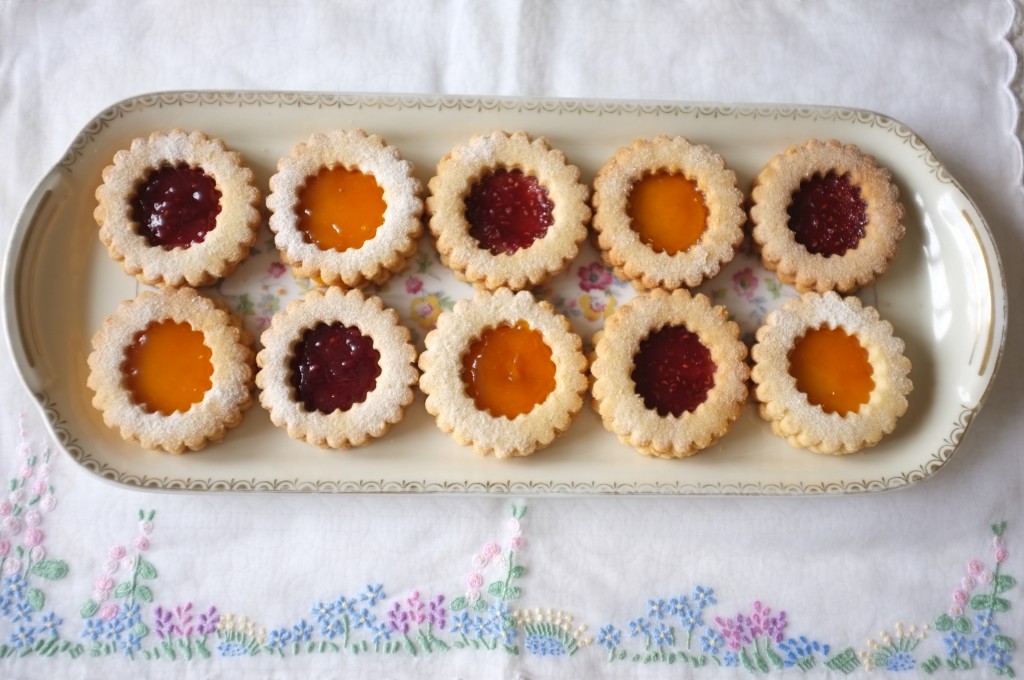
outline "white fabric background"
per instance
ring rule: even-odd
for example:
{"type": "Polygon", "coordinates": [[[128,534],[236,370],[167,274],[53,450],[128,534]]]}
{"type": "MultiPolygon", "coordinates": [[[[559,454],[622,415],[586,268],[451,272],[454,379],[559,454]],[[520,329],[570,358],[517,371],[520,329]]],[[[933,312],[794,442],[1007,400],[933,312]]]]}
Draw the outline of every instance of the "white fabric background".
{"type": "MultiPolygon", "coordinates": [[[[879,110],[919,132],[977,203],[994,233],[1007,273],[1012,319],[1001,371],[987,403],[952,462],[932,481],[894,493],[843,498],[526,498],[523,605],[563,608],[596,629],[646,613],[646,599],[713,585],[723,613],[740,611],[759,599],[788,612],[792,627],[841,644],[855,644],[898,622],[923,624],[945,609],[968,558],[990,558],[989,524],[1006,518],[1011,556],[1024,545],[1021,492],[1024,479],[1020,324],[1024,227],[1016,106],[1008,88],[1018,67],[1005,35],[1013,29],[1014,5],[1004,1],[709,2],[282,2],[224,0],[218,3],[149,1],[43,2],[0,0],[0,237],[5,242],[24,199],[93,114],[126,96],[177,89],[249,89],[478,94],[826,104],[879,110]]],[[[123,490],[97,481],[64,456],[55,457],[53,479],[61,500],[47,523],[47,540],[73,567],[68,578],[47,587],[49,601],[61,604],[69,637],[108,546],[131,539],[138,507],[158,510],[151,557],[160,568],[158,601],[194,603],[257,617],[267,625],[297,621],[315,601],[381,581],[393,595],[413,591],[459,593],[471,557],[484,541],[502,539],[508,499],[497,497],[356,497],[159,495],[123,490]]],[[[463,652],[416,659],[332,655],[177,663],[25,658],[0,662],[0,675],[11,678],[84,677],[129,673],[158,677],[364,677],[422,675],[443,677],[668,676],[682,672],[674,666],[609,665],[600,650],[586,650],[568,660],[463,652]]],[[[19,412],[34,443],[48,443],[42,422],[7,355],[0,362],[0,480],[15,474],[19,412]]],[[[1016,623],[1002,631],[1022,643],[1021,601],[1013,611],[1016,623]]]]}

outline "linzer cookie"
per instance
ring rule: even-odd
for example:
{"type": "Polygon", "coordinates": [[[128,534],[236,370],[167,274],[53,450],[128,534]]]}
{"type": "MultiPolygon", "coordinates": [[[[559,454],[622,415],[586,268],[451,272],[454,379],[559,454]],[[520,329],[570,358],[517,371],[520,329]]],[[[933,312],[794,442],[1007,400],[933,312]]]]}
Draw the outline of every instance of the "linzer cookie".
{"type": "Polygon", "coordinates": [[[722,306],[712,306],[704,295],[692,296],[682,288],[671,293],[658,289],[637,297],[615,311],[595,338],[595,358],[591,366],[593,403],[605,427],[624,443],[651,457],[681,458],[693,455],[723,436],[740,414],[747,399],[747,348],[739,339],[739,329],[722,306]]]}
{"type": "Polygon", "coordinates": [[[426,350],[420,355],[421,389],[427,395],[426,408],[436,418],[437,426],[461,444],[473,446],[479,453],[500,458],[530,455],[564,433],[582,407],[587,378],[581,339],[570,330],[569,321],[546,302],[539,302],[528,292],[503,288],[493,292],[479,290],[472,299],[458,301],[451,312],[442,313],[435,328],[425,339],[426,350]]]}
{"type": "Polygon", "coordinates": [[[876,310],[854,297],[843,298],[833,292],[822,294],[808,292],[769,314],[764,325],[757,331],[757,343],[752,349],[754,364],[752,376],[762,418],[770,422],[773,432],[785,438],[792,444],[818,453],[841,454],[851,453],[876,444],[893,429],[908,407],[907,397],[914,386],[909,378],[910,362],[904,355],[904,342],[893,335],[892,325],[881,319],[876,310]]]}
{"type": "Polygon", "coordinates": [[[430,180],[427,203],[430,227],[443,263],[450,267],[459,278],[490,290],[507,287],[517,290],[537,285],[565,269],[578,252],[580,243],[585,239],[591,212],[587,202],[589,189],[581,183],[579,170],[543,138],[532,138],[524,132],[499,132],[474,137],[465,144],[456,147],[439,162],[435,176],[430,180]]]}
{"type": "Polygon", "coordinates": [[[190,287],[153,292],[145,291],[136,299],[125,301],[93,337],[89,365],[88,387],[94,391],[93,405],[102,412],[104,422],[127,440],[139,442],[143,447],[176,453],[203,448],[208,442],[221,440],[228,429],[240,423],[244,409],[250,407],[253,355],[239,319],[190,287]]]}
{"type": "Polygon", "coordinates": [[[385,307],[379,298],[363,295],[359,290],[330,289],[309,291],[304,298],[291,302],[284,311],[274,316],[270,326],[261,337],[263,348],[256,357],[259,368],[255,383],[261,388],[260,399],[274,424],[285,429],[291,437],[322,447],[339,449],[360,446],[382,435],[403,418],[407,406],[414,398],[413,387],[417,382],[416,354],[407,329],[400,325],[397,313],[385,307]]]}
{"type": "Polygon", "coordinates": [[[384,281],[405,266],[416,250],[417,239],[422,232],[422,188],[412,165],[380,137],[357,129],[316,133],[295,147],[290,156],[279,161],[277,173],[271,177],[267,204],[272,214],[269,223],[282,258],[298,278],[308,278],[319,284],[351,288],[384,281]]]}
{"type": "Polygon", "coordinates": [[[168,132],[154,132],[147,138],[134,139],[129,149],[118,151],[102,173],[103,184],[96,190],[97,206],[93,214],[100,228],[99,235],[114,260],[120,262],[124,270],[150,285],[195,286],[208,285],[231,273],[247,255],[256,238],[260,219],[258,208],[260,195],[254,184],[253,174],[236,152],[228,151],[221,140],[211,138],[203,133],[175,130],[168,132]]]}
{"type": "Polygon", "coordinates": [[[752,234],[766,268],[773,270],[784,283],[792,284],[801,292],[835,290],[844,294],[868,284],[887,270],[905,230],[902,220],[904,210],[890,172],[853,145],[844,145],[834,140],[825,142],[813,140],[791,147],[768,163],[754,181],[750,214],[754,226],[752,234]]]}
{"type": "Polygon", "coordinates": [[[593,202],[595,207],[594,224],[602,257],[620,279],[631,281],[637,289],[692,287],[713,276],[732,259],[743,238],[743,226],[746,219],[742,193],[737,189],[735,173],[726,167],[723,158],[707,146],[692,143],[683,137],[658,136],[652,139],[641,139],[619,150],[600,170],[596,178],[593,202]]]}

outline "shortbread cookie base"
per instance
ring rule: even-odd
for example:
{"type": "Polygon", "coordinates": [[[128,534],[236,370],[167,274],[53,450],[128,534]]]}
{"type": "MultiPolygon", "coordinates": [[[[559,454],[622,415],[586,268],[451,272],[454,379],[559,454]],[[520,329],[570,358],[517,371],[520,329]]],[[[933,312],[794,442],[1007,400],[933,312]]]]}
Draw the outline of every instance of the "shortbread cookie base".
{"type": "Polygon", "coordinates": [[[638,289],[693,287],[718,273],[722,266],[731,261],[743,239],[743,226],[746,219],[742,194],[737,187],[735,173],[727,168],[723,158],[706,145],[695,144],[682,137],[659,136],[652,139],[640,139],[628,147],[620,148],[596,176],[593,200],[595,212],[593,221],[602,258],[620,279],[629,281],[638,289]],[[645,176],[660,172],[680,173],[695,183],[702,194],[708,211],[706,227],[698,241],[685,251],[674,254],[659,252],[643,242],[633,227],[629,212],[629,200],[634,185],[645,176]]]}
{"type": "Polygon", "coordinates": [[[154,132],[147,138],[134,139],[128,150],[118,151],[102,173],[103,184],[96,190],[97,206],[94,211],[100,237],[113,259],[121,264],[125,271],[147,284],[174,287],[185,285],[200,286],[208,285],[231,273],[248,254],[257,236],[260,219],[259,209],[260,194],[255,186],[253,174],[238,153],[226,150],[223,142],[196,131],[173,130],[169,132],[154,132]],[[161,246],[153,246],[139,233],[133,219],[131,202],[139,186],[147,180],[151,172],[167,165],[175,166],[183,163],[200,169],[213,179],[221,195],[215,226],[202,241],[185,248],[166,249],[161,246]]]}
{"type": "Polygon", "coordinates": [[[427,209],[430,216],[429,222],[442,262],[454,271],[457,277],[478,287],[493,290],[503,287],[519,290],[537,285],[565,270],[577,254],[581,243],[586,237],[591,211],[588,203],[589,189],[580,182],[580,169],[568,163],[564,153],[551,147],[545,138],[532,138],[524,132],[508,133],[500,131],[485,135],[476,135],[465,144],[456,147],[439,162],[435,176],[428,183],[427,209]],[[546,234],[527,247],[510,254],[494,254],[482,247],[470,233],[470,226],[465,217],[465,200],[474,183],[490,172],[501,168],[521,170],[524,174],[535,177],[546,189],[553,204],[553,222],[546,234]]]}
{"type": "Polygon", "coordinates": [[[204,448],[208,443],[221,440],[229,429],[241,423],[243,413],[252,403],[253,352],[250,348],[251,340],[242,328],[242,321],[219,305],[189,287],[156,292],[144,291],[137,298],[123,302],[92,339],[92,351],[88,358],[89,374],[86,385],[95,393],[91,403],[101,412],[106,425],[118,431],[123,439],[137,442],[146,449],[161,449],[175,454],[204,448]],[[159,412],[149,412],[137,403],[125,385],[122,369],[126,349],[135,342],[135,337],[152,323],[163,321],[186,323],[204,334],[204,343],[211,349],[212,385],[200,402],[194,404],[186,411],[166,415],[159,412]]]}
{"type": "Polygon", "coordinates": [[[314,133],[308,140],[295,146],[290,156],[279,160],[277,173],[270,178],[267,205],[271,213],[269,224],[282,257],[297,277],[311,279],[328,286],[362,287],[370,283],[381,283],[404,268],[417,249],[417,240],[422,232],[422,187],[410,162],[403,159],[397,149],[388,145],[382,138],[359,129],[350,129],[314,133]],[[299,228],[299,193],[309,180],[323,169],[341,167],[372,175],[383,191],[386,206],[383,222],[374,235],[360,247],[345,250],[321,249],[299,228]]]}
{"type": "Polygon", "coordinates": [[[908,409],[907,397],[914,387],[908,375],[912,364],[904,355],[904,342],[893,335],[892,325],[881,319],[876,309],[865,305],[856,297],[844,298],[833,292],[823,294],[807,293],[769,314],[764,325],[757,331],[757,343],[752,349],[753,366],[752,375],[761,417],[770,422],[774,433],[787,439],[792,445],[825,454],[847,454],[875,445],[895,428],[896,422],[908,409]],[[811,404],[806,395],[797,389],[796,380],[789,372],[789,355],[798,340],[809,330],[822,327],[839,328],[856,337],[867,352],[873,375],[874,387],[867,402],[845,416],[827,412],[818,405],[811,404]]]}
{"type": "Polygon", "coordinates": [[[750,213],[753,226],[752,235],[765,267],[775,272],[782,282],[795,286],[801,292],[834,290],[846,294],[867,284],[886,272],[906,231],[902,221],[904,210],[890,172],[877,164],[875,157],[863,153],[854,145],[844,145],[835,140],[826,141],[810,140],[804,144],[791,147],[771,160],[754,180],[750,213]],[[825,175],[830,171],[847,176],[852,184],[860,189],[861,198],[866,204],[867,222],[864,235],[858,246],[841,255],[826,256],[810,252],[796,241],[794,233],[789,227],[788,208],[801,183],[817,174],[825,175]]]}
{"type": "Polygon", "coordinates": [[[366,296],[358,290],[343,291],[339,288],[309,291],[304,298],[292,301],[284,311],[274,316],[269,327],[260,338],[263,348],[257,356],[258,372],[255,382],[261,390],[260,400],[275,425],[286,430],[291,437],[323,448],[346,449],[363,445],[381,436],[404,417],[405,409],[414,399],[413,386],[417,383],[416,355],[408,329],[401,325],[397,314],[376,297],[366,296]],[[331,324],[336,322],[355,328],[371,339],[379,356],[380,375],[365,400],[344,411],[338,410],[328,414],[307,410],[291,385],[291,362],[295,347],[306,331],[322,323],[331,324]]]}
{"type": "Polygon", "coordinates": [[[617,436],[620,441],[646,455],[669,458],[684,458],[701,451],[723,436],[740,414],[747,400],[747,382],[749,371],[745,361],[748,349],[739,339],[739,327],[729,319],[725,307],[712,305],[702,293],[694,296],[682,289],[671,292],[657,289],[635,298],[619,309],[606,321],[604,329],[595,335],[594,360],[591,367],[593,404],[605,428],[617,436]],[[669,326],[683,326],[696,335],[708,350],[715,365],[714,384],[703,403],[691,412],[662,416],[654,409],[647,408],[631,377],[640,344],[653,332],[669,326]]]}
{"type": "Polygon", "coordinates": [[[529,455],[545,447],[566,431],[582,407],[584,394],[588,384],[586,374],[587,361],[582,351],[582,341],[570,328],[567,318],[556,313],[549,303],[536,300],[529,292],[503,288],[494,292],[478,291],[472,299],[458,301],[451,312],[442,313],[435,328],[425,339],[426,348],[419,361],[422,372],[420,388],[427,395],[426,408],[435,418],[439,428],[453,437],[459,444],[472,446],[480,454],[503,458],[529,455]],[[541,335],[546,345],[551,349],[555,372],[555,387],[545,400],[528,412],[511,419],[479,409],[467,393],[462,379],[463,357],[473,342],[487,329],[505,325],[514,325],[522,320],[541,335]]]}

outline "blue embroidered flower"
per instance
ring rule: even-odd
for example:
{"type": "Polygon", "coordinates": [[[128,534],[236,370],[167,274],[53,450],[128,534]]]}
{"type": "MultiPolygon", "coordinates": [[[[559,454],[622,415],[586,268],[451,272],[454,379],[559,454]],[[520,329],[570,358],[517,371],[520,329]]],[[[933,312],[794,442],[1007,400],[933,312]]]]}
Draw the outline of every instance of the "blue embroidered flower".
{"type": "Polygon", "coordinates": [[[908,671],[914,669],[916,662],[912,655],[906,652],[897,652],[889,657],[884,664],[884,669],[888,671],[908,671]]]}
{"type": "Polygon", "coordinates": [[[223,657],[246,656],[250,655],[250,651],[248,647],[241,642],[233,642],[223,641],[218,646],[218,653],[223,657]]]}
{"type": "Polygon", "coordinates": [[[492,620],[502,622],[512,615],[508,606],[505,602],[497,602],[488,607],[488,612],[492,620]]]}
{"type": "Polygon", "coordinates": [[[292,629],[295,642],[301,643],[303,642],[307,642],[311,639],[313,631],[313,627],[303,619],[297,624],[292,629]]]}
{"type": "Polygon", "coordinates": [[[292,635],[288,629],[280,628],[271,631],[266,645],[271,651],[285,648],[291,641],[292,635]]]}
{"type": "Polygon", "coordinates": [[[700,610],[687,607],[679,616],[679,620],[682,627],[691,632],[698,627],[703,626],[703,621],[701,617],[700,610]]]}
{"type": "Polygon", "coordinates": [[[16,602],[14,606],[14,612],[11,621],[16,622],[20,621],[31,622],[32,616],[34,610],[30,604],[26,601],[16,602]]]}
{"type": "Polygon", "coordinates": [[[31,627],[19,626],[18,629],[9,636],[9,641],[14,648],[21,649],[31,647],[35,642],[35,628],[31,627]]]}
{"type": "Polygon", "coordinates": [[[374,606],[379,601],[385,598],[386,596],[383,591],[382,584],[377,584],[371,585],[367,584],[365,593],[361,594],[360,599],[367,602],[370,607],[374,606]]]}
{"type": "Polygon", "coordinates": [[[97,641],[104,631],[104,623],[100,620],[91,618],[86,620],[82,633],[82,637],[86,637],[93,641],[97,641]]]}
{"type": "Polygon", "coordinates": [[[323,625],[329,622],[335,611],[337,603],[331,602],[326,603],[321,601],[316,603],[311,610],[311,615],[315,618],[317,622],[323,625]]]}
{"type": "Polygon", "coordinates": [[[513,626],[509,626],[501,629],[495,636],[495,639],[501,644],[507,647],[511,647],[518,633],[517,629],[513,626]]]}
{"type": "Polygon", "coordinates": [[[0,597],[0,615],[6,617],[10,615],[11,609],[14,603],[11,597],[3,593],[0,597]]]}
{"type": "Polygon", "coordinates": [[[668,603],[668,610],[671,615],[679,616],[690,608],[686,595],[680,595],[679,597],[671,598],[668,603]]]}
{"type": "Polygon", "coordinates": [[[3,591],[4,595],[9,597],[13,600],[17,601],[23,598],[28,584],[24,576],[20,574],[14,574],[3,578],[3,591]]]}
{"type": "Polygon", "coordinates": [[[468,613],[463,611],[456,614],[452,617],[449,630],[453,633],[462,634],[468,633],[471,623],[471,619],[468,613]]]}
{"type": "Polygon", "coordinates": [[[806,671],[814,666],[815,653],[827,657],[830,649],[829,645],[810,640],[805,635],[798,638],[790,638],[783,642],[778,643],[779,650],[784,654],[783,661],[783,666],[787,668],[796,666],[806,671]]]}
{"type": "Polygon", "coordinates": [[[368,608],[362,608],[353,618],[353,627],[357,629],[365,627],[368,630],[372,629],[376,622],[376,616],[370,612],[368,608]]]}
{"type": "Polygon", "coordinates": [[[656,644],[669,646],[673,645],[675,641],[674,632],[672,628],[664,623],[659,623],[653,632],[653,637],[656,644]]]}
{"type": "Polygon", "coordinates": [[[700,639],[701,649],[703,653],[713,656],[717,656],[721,650],[725,643],[724,636],[716,630],[708,628],[705,633],[700,639]]]}
{"type": "Polygon", "coordinates": [[[327,621],[321,624],[321,633],[329,639],[333,639],[338,635],[344,633],[344,625],[340,619],[335,618],[327,621]]]}
{"type": "Polygon", "coordinates": [[[638,618],[633,620],[629,623],[630,631],[630,637],[635,637],[643,635],[643,636],[648,637],[650,633],[650,624],[646,619],[638,618]]]}
{"type": "Polygon", "coordinates": [[[696,586],[692,595],[692,599],[699,609],[703,609],[710,605],[718,604],[713,595],[713,589],[709,587],[696,586]]]}
{"type": "Polygon", "coordinates": [[[126,639],[121,644],[123,653],[127,656],[132,657],[133,654],[141,650],[141,637],[134,634],[129,634],[126,639]]]}
{"type": "Polygon", "coordinates": [[[124,621],[119,618],[115,618],[104,625],[104,635],[109,641],[120,642],[122,636],[126,631],[124,621]]]}
{"type": "Polygon", "coordinates": [[[739,658],[736,652],[731,651],[724,654],[722,658],[723,665],[727,667],[732,667],[739,666],[739,658]]]}
{"type": "Polygon", "coordinates": [[[999,633],[1000,627],[993,622],[993,612],[990,610],[976,615],[976,619],[978,623],[978,631],[981,635],[983,637],[987,638],[999,633]]]}
{"type": "Polygon", "coordinates": [[[653,600],[648,600],[648,605],[649,609],[648,616],[661,620],[664,616],[668,608],[665,601],[661,599],[653,600]]]}
{"type": "Polygon", "coordinates": [[[372,628],[372,642],[375,644],[390,641],[391,635],[391,631],[386,623],[381,623],[381,624],[372,628]]]}
{"type": "Polygon", "coordinates": [[[988,662],[998,670],[1003,671],[1008,667],[1011,660],[1011,656],[1009,651],[998,645],[993,644],[989,646],[988,662]]]}
{"type": "Polygon", "coordinates": [[[343,595],[339,595],[337,600],[334,601],[334,608],[340,615],[351,614],[355,614],[356,610],[356,606],[360,601],[354,598],[350,600],[343,595]]]}
{"type": "Polygon", "coordinates": [[[484,638],[487,632],[487,627],[482,617],[477,616],[472,618],[468,630],[469,634],[479,640],[484,638]]]}
{"type": "Polygon", "coordinates": [[[51,637],[58,637],[59,633],[59,626],[63,624],[63,620],[58,618],[55,613],[51,611],[42,617],[42,619],[38,629],[41,634],[49,633],[51,637]]]}
{"type": "Polygon", "coordinates": [[[947,655],[951,657],[961,656],[968,648],[967,639],[961,634],[955,631],[951,631],[948,635],[943,638],[947,649],[947,655]]]}
{"type": "Polygon", "coordinates": [[[541,634],[532,634],[525,637],[524,644],[526,650],[532,654],[540,656],[562,656],[566,654],[566,650],[563,642],[553,636],[541,634]]]}
{"type": "Polygon", "coordinates": [[[597,640],[599,644],[603,645],[606,649],[611,650],[620,644],[621,640],[621,632],[612,625],[605,625],[599,632],[597,640]]]}
{"type": "Polygon", "coordinates": [[[986,658],[989,650],[989,644],[987,638],[983,637],[976,637],[969,640],[968,643],[967,651],[970,657],[977,659],[981,659],[986,658]]]}
{"type": "Polygon", "coordinates": [[[117,616],[123,623],[126,628],[130,628],[141,621],[140,605],[136,604],[126,605],[121,608],[117,616]]]}

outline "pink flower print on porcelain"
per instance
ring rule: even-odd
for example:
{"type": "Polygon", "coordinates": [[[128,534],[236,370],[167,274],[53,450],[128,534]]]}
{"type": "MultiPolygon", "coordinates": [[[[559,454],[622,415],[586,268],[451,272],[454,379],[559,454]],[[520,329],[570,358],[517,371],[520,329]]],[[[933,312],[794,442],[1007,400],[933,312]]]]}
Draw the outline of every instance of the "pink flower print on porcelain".
{"type": "Polygon", "coordinates": [[[43,541],[44,536],[41,530],[34,528],[28,528],[23,535],[23,544],[27,547],[32,548],[40,545],[43,541]]]}
{"type": "Polygon", "coordinates": [[[269,264],[268,273],[274,278],[280,278],[287,270],[286,266],[282,262],[278,261],[275,261],[269,264]]]}
{"type": "Polygon", "coordinates": [[[759,280],[750,266],[740,270],[733,275],[733,287],[737,295],[751,301],[759,285],[759,280]]]}
{"type": "Polygon", "coordinates": [[[115,619],[119,611],[119,606],[115,603],[109,603],[102,606],[99,611],[100,618],[104,621],[109,622],[115,619]]]}
{"type": "Polygon", "coordinates": [[[417,277],[411,277],[405,281],[405,289],[408,294],[415,295],[422,291],[424,286],[423,281],[417,277]]]}
{"type": "Polygon", "coordinates": [[[613,280],[611,272],[601,263],[596,261],[587,266],[581,266],[578,270],[579,285],[580,289],[587,292],[595,290],[599,290],[603,291],[612,284],[613,280]]]}

